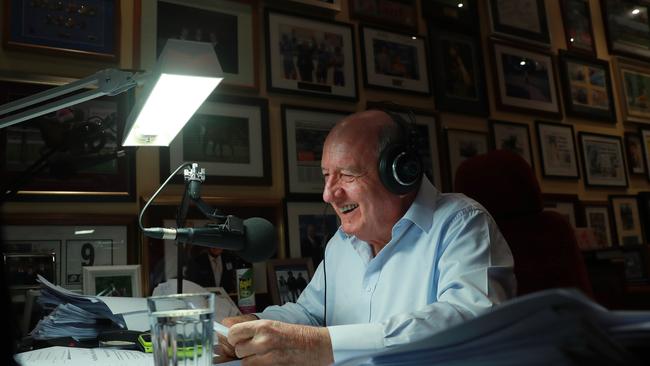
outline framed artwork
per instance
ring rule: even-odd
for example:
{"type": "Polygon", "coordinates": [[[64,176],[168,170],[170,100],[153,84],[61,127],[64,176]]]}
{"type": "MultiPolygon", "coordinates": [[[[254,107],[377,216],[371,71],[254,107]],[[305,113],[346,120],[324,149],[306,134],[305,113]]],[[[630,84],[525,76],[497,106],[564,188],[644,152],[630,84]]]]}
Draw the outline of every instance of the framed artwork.
{"type": "Polygon", "coordinates": [[[482,116],[487,116],[489,112],[489,103],[487,99],[482,50],[479,38],[475,35],[470,35],[438,29],[431,26],[429,28],[433,83],[437,110],[482,116]]]}
{"type": "Polygon", "coordinates": [[[647,178],[650,182],[650,129],[642,128],[640,130],[641,143],[643,154],[644,168],[647,175],[647,178]]]}
{"type": "Polygon", "coordinates": [[[582,53],[594,57],[596,56],[596,48],[592,25],[591,14],[589,4],[589,0],[561,0],[562,17],[567,50],[576,53],[582,53]]]}
{"type": "Polygon", "coordinates": [[[636,196],[632,195],[610,195],[609,200],[614,219],[616,236],[615,235],[616,242],[619,246],[623,246],[643,244],[644,242],[638,205],[636,196]]]}
{"type": "MultiPolygon", "coordinates": [[[[127,115],[133,102],[133,91],[111,97],[102,97],[68,107],[0,130],[0,169],[2,192],[12,192],[5,195],[4,199],[23,201],[133,201],[135,197],[135,150],[120,146],[127,115]]],[[[69,83],[71,79],[33,75],[0,75],[0,105],[15,100],[41,92],[52,87],[69,83]]]]}
{"type": "Polygon", "coordinates": [[[559,58],[559,64],[565,108],[567,115],[616,123],[616,114],[608,62],[603,60],[570,54],[566,52],[560,51],[559,58]]]}
{"type": "Polygon", "coordinates": [[[491,39],[491,47],[493,58],[494,79],[496,84],[496,104],[499,109],[523,113],[533,113],[560,120],[562,114],[556,85],[553,57],[550,52],[527,48],[491,39]]]}
{"type": "Polygon", "coordinates": [[[113,62],[119,62],[120,18],[120,0],[92,0],[84,2],[58,2],[58,5],[50,4],[46,1],[36,1],[6,0],[4,10],[3,25],[3,45],[7,48],[28,51],[42,52],[67,56],[79,56],[113,62]]]}
{"type": "Polygon", "coordinates": [[[87,266],[83,267],[83,294],[87,295],[96,296],[127,297],[142,297],[141,276],[141,265],[117,265],[115,266],[87,266]]]}
{"type": "Polygon", "coordinates": [[[628,187],[628,182],[623,154],[622,140],[621,137],[617,136],[579,132],[578,136],[582,158],[585,181],[585,186],[614,187],[628,187]]]}
{"type": "Polygon", "coordinates": [[[335,123],[351,113],[350,112],[300,107],[285,104],[281,105],[285,156],[285,180],[286,192],[288,196],[299,196],[310,197],[314,199],[320,199],[324,187],[320,163],[322,156],[323,145],[328,133],[335,123]]]}
{"type": "Polygon", "coordinates": [[[501,35],[514,38],[528,42],[532,42],[549,46],[551,42],[547,22],[545,4],[545,0],[489,0],[489,6],[492,31],[501,35]]]}
{"type": "Polygon", "coordinates": [[[612,217],[610,207],[607,202],[589,202],[582,202],[581,205],[583,210],[584,220],[584,226],[593,230],[596,240],[597,248],[613,247],[612,224],[612,217]]]}
{"type": "Polygon", "coordinates": [[[321,8],[329,10],[337,11],[341,11],[341,0],[291,0],[291,1],[304,4],[321,8]]]}
{"type": "MultiPolygon", "coordinates": [[[[268,101],[263,99],[212,94],[202,105],[168,147],[160,148],[160,178],[162,183],[181,163],[189,161],[196,162],[206,170],[206,184],[271,185],[271,171],[268,110],[268,101]]],[[[183,183],[183,175],[181,171],[170,182],[183,183]]]]}
{"type": "Polygon", "coordinates": [[[329,240],[336,232],[340,224],[336,214],[329,204],[322,202],[292,201],[285,201],[286,225],[287,250],[290,258],[311,258],[313,265],[317,267],[323,259],[325,248],[329,240]]]}
{"type": "Polygon", "coordinates": [[[601,0],[601,9],[607,42],[610,53],[650,59],[650,4],[642,0],[601,0]]]}
{"type": "Polygon", "coordinates": [[[640,134],[632,132],[625,132],[624,137],[626,154],[629,174],[634,175],[646,175],[646,165],[644,160],[643,147],[642,139],[640,134]]]}
{"type": "Polygon", "coordinates": [[[13,214],[3,217],[4,227],[3,252],[16,254],[39,253],[54,253],[56,260],[56,277],[54,283],[71,290],[82,290],[82,270],[84,266],[103,265],[124,265],[138,262],[139,248],[136,241],[135,224],[135,217],[116,215],[42,214],[13,214]]]}
{"type": "Polygon", "coordinates": [[[349,0],[349,10],[351,18],[357,19],[364,23],[368,23],[411,31],[417,31],[418,21],[417,9],[415,0],[349,0]]]}
{"type": "Polygon", "coordinates": [[[453,191],[455,175],[457,169],[463,161],[474,156],[487,153],[488,149],[488,134],[483,132],[455,129],[446,129],[447,153],[448,159],[450,189],[453,191]]]}
{"type": "Polygon", "coordinates": [[[572,227],[575,228],[578,226],[577,214],[576,216],[578,202],[579,200],[577,195],[571,194],[543,194],[543,207],[545,211],[553,211],[558,213],[565,217],[572,227]]]}
{"type": "Polygon", "coordinates": [[[578,165],[576,149],[573,126],[563,124],[540,121],[536,121],[535,124],[537,132],[538,146],[542,169],[543,176],[547,178],[563,178],[578,179],[580,176],[578,165]]]}
{"type": "Polygon", "coordinates": [[[512,151],[524,158],[534,170],[534,160],[532,152],[529,129],[528,124],[522,123],[517,123],[494,120],[489,120],[490,137],[491,149],[500,149],[512,151]]]}
{"type": "Polygon", "coordinates": [[[627,122],[646,123],[650,123],[650,65],[629,60],[614,57],[612,62],[614,67],[614,73],[617,80],[619,95],[619,100],[621,107],[623,120],[627,122]]]}
{"type": "Polygon", "coordinates": [[[295,302],[314,275],[314,270],[312,262],[310,258],[292,258],[290,259],[277,259],[269,261],[267,268],[270,292],[273,304],[282,305],[288,302],[295,302]]]}
{"type": "Polygon", "coordinates": [[[360,37],[362,45],[361,50],[364,81],[364,86],[426,95],[430,95],[430,87],[425,38],[417,36],[360,26],[360,37]]]}
{"type": "Polygon", "coordinates": [[[354,37],[354,30],[351,24],[327,21],[320,19],[271,11],[267,7],[265,11],[266,29],[267,87],[269,91],[324,97],[330,97],[356,102],[358,98],[356,79],[356,69],[354,37]]]}
{"type": "Polygon", "coordinates": [[[12,290],[19,290],[36,289],[40,288],[40,284],[36,281],[39,274],[52,283],[57,283],[57,260],[55,252],[13,253],[7,252],[5,248],[2,248],[4,265],[4,274],[6,277],[6,285],[12,290]]]}
{"type": "Polygon", "coordinates": [[[647,245],[640,245],[621,248],[625,265],[625,280],[630,283],[639,282],[643,284],[647,283],[649,278],[648,273],[648,250],[647,245]]]}
{"type": "Polygon", "coordinates": [[[478,32],[479,23],[475,20],[478,19],[477,0],[429,0],[427,1],[421,1],[421,9],[422,17],[426,19],[428,24],[435,24],[447,29],[453,29],[458,31],[475,33],[478,32]]]}
{"type": "Polygon", "coordinates": [[[637,193],[637,198],[640,216],[641,221],[641,225],[644,231],[644,237],[649,239],[650,235],[650,191],[641,191],[637,193]]]}

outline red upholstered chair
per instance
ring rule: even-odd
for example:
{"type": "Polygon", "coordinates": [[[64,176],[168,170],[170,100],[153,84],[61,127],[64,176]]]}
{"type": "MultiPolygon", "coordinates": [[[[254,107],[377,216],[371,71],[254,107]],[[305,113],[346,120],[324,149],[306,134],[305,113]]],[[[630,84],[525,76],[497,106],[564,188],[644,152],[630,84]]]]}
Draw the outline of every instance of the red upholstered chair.
{"type": "Polygon", "coordinates": [[[540,187],[533,171],[526,161],[518,155],[504,150],[497,150],[465,160],[458,168],[455,179],[455,191],[465,194],[483,205],[493,217],[509,245],[513,254],[518,285],[518,296],[544,289],[559,287],[576,287],[592,298],[592,290],[584,260],[577,244],[573,229],[567,220],[556,212],[544,211],[540,187]]]}

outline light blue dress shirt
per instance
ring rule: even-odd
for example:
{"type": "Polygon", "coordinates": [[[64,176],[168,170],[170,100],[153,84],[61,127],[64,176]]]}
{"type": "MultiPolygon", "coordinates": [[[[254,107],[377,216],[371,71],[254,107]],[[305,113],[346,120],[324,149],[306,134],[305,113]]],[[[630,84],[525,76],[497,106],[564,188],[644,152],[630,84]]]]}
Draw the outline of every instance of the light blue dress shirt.
{"type": "Polygon", "coordinates": [[[295,303],[269,307],[257,315],[263,319],[273,319],[296,324],[323,325],[325,300],[327,312],[326,320],[331,339],[335,361],[362,353],[377,351],[389,347],[415,341],[479,315],[494,306],[514,296],[516,285],[513,269],[513,259],[509,248],[492,218],[481,205],[461,194],[441,194],[425,177],[414,202],[405,214],[393,227],[391,240],[374,258],[370,245],[339,230],[327,245],[324,260],[318,267],[311,281],[295,303]],[[324,288],[326,282],[327,287],[326,298],[324,288]]]}

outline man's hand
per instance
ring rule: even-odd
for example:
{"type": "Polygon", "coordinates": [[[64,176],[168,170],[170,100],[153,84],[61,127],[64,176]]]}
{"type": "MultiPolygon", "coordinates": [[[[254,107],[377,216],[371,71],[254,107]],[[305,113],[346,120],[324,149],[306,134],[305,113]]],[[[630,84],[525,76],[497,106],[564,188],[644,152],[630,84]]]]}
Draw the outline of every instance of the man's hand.
{"type": "Polygon", "coordinates": [[[255,320],[234,325],[229,329],[228,343],[234,346],[237,357],[242,358],[242,365],[329,365],[333,363],[333,354],[328,330],[324,328],[290,324],[277,321],[265,320],[255,320]]]}
{"type": "MultiPolygon", "coordinates": [[[[237,358],[234,348],[222,334],[216,333],[216,335],[218,338],[218,345],[215,350],[215,353],[221,356],[219,362],[213,362],[215,363],[219,363],[231,360],[237,358]]],[[[233,325],[238,323],[250,321],[254,320],[258,320],[258,317],[252,314],[246,314],[244,315],[224,318],[221,323],[225,326],[229,328],[233,325]]]]}

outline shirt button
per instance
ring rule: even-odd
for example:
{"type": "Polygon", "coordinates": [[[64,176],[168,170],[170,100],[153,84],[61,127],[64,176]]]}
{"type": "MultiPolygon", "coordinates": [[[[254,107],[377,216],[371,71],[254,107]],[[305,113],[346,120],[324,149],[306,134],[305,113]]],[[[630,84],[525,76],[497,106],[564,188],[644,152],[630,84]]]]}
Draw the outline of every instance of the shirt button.
{"type": "Polygon", "coordinates": [[[372,288],[371,287],[367,287],[366,290],[368,293],[372,292],[372,288]]]}

